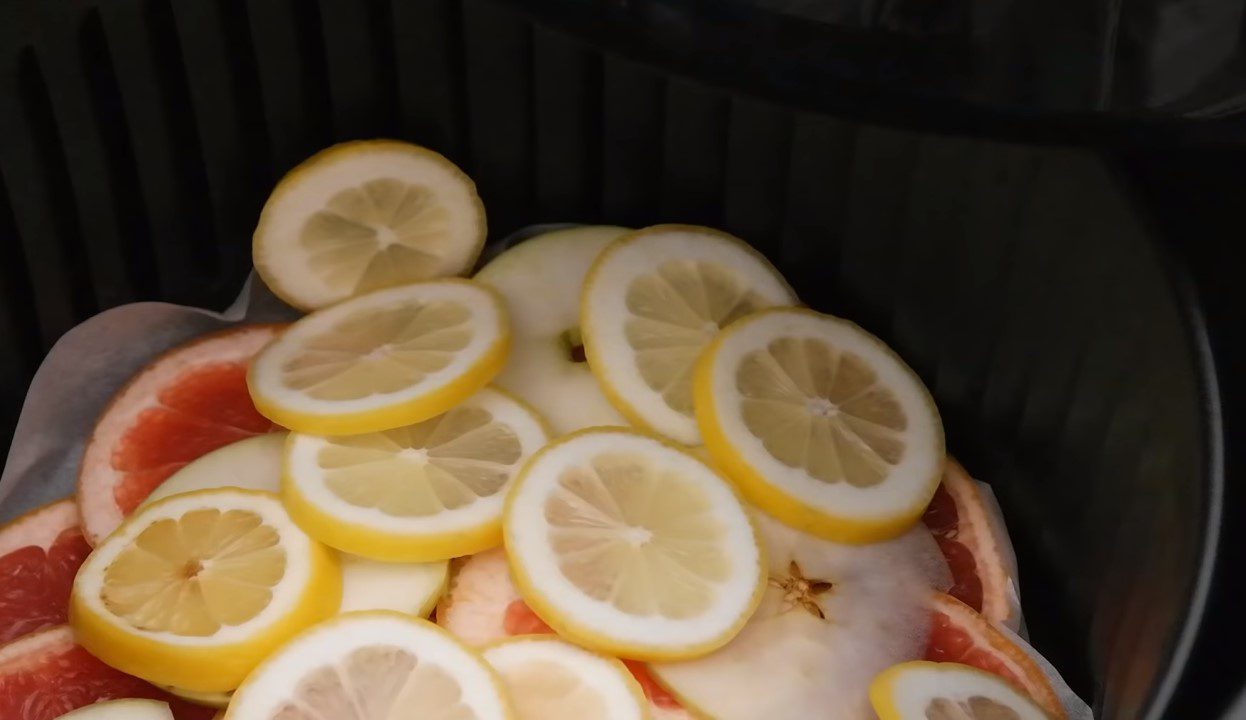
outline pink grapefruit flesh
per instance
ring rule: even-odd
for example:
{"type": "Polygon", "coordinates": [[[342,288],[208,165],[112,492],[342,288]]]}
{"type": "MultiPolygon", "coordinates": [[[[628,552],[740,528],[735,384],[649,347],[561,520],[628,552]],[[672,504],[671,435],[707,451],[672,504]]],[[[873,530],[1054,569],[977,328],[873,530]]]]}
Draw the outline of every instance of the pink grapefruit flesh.
{"type": "Polygon", "coordinates": [[[72,499],[65,499],[27,513],[0,530],[0,645],[45,628],[66,623],[69,593],[76,572],[90,550],[80,530],[77,506],[72,499]]]}
{"type": "Polygon", "coordinates": [[[251,325],[206,335],[170,350],[147,365],[117,392],[97,423],[85,450],[79,476],[78,502],[85,536],[93,545],[107,535],[162,482],[187,463],[226,444],[274,430],[274,425],[255,410],[245,383],[249,360],[282,330],[280,325],[251,325]]]}
{"type": "Polygon", "coordinates": [[[75,643],[70,628],[62,625],[33,634],[0,648],[0,716],[6,720],[52,720],[72,710],[102,700],[128,698],[150,698],[168,702],[177,720],[210,720],[216,710],[193,705],[177,699],[141,680],[125,674],[104,664],[75,643]]]}

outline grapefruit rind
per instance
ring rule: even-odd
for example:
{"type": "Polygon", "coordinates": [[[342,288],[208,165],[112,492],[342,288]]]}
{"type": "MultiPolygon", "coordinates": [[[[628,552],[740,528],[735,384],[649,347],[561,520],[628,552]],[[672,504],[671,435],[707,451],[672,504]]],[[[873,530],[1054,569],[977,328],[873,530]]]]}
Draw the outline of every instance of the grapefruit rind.
{"type": "Polygon", "coordinates": [[[64,531],[79,526],[80,520],[76,503],[73,498],[64,498],[33,509],[15,518],[0,528],[0,559],[18,549],[33,546],[48,551],[64,531]]]}
{"type": "Polygon", "coordinates": [[[172,686],[199,693],[227,692],[236,688],[253,668],[275,648],[301,630],[338,612],[341,600],[341,576],[336,556],[331,550],[303,534],[285,512],[277,496],[270,493],[229,488],[179,494],[147,506],[126,520],[84,563],[77,576],[71,596],[69,618],[79,644],[111,666],[161,686],[172,686]],[[198,509],[239,510],[254,513],[277,532],[286,558],[286,567],[268,605],[248,622],[224,627],[214,635],[203,637],[181,636],[171,632],[141,629],[110,611],[101,597],[105,571],[142,530],[161,519],[176,518],[198,509]]]}
{"type": "MultiPolygon", "coordinates": [[[[990,652],[995,660],[1003,665],[1014,678],[1003,678],[1026,694],[1054,720],[1065,720],[1066,713],[1048,677],[1028,653],[1000,629],[963,602],[943,593],[935,593],[930,598],[931,611],[937,615],[932,630],[932,638],[939,625],[938,614],[946,617],[950,625],[969,636],[975,649],[990,652]]],[[[926,660],[961,662],[961,658],[945,656],[932,646],[927,653],[926,660]]],[[[989,672],[990,668],[978,668],[989,672]]]]}
{"type": "MultiPolygon", "coordinates": [[[[78,477],[77,501],[82,519],[84,535],[93,546],[119,525],[124,517],[115,500],[114,489],[124,476],[111,466],[114,449],[143,412],[157,405],[157,396],[190,369],[215,363],[246,363],[286,326],[279,324],[241,326],[204,335],[169,350],[152,360],[115,393],[97,421],[84,451],[78,477]]],[[[240,431],[239,438],[253,433],[240,431]]]]}
{"type": "Polygon", "coordinates": [[[292,324],[285,333],[256,357],[248,375],[248,386],[254,403],[259,412],[276,423],[299,432],[317,435],[352,435],[393,429],[425,420],[449,410],[487,385],[504,367],[510,346],[510,332],[505,307],[495,290],[469,280],[451,278],[396,287],[362,295],[311,314],[292,324]],[[311,338],[331,330],[341,322],[362,317],[384,308],[413,307],[430,302],[453,303],[467,310],[471,318],[462,324],[472,328],[472,337],[448,365],[399,390],[348,400],[318,399],[287,385],[283,378],[283,367],[299,358],[305,343],[311,338]]]}
{"type": "Polygon", "coordinates": [[[696,418],[706,446],[715,463],[737,486],[749,501],[791,527],[832,541],[861,544],[895,538],[917,523],[938,486],[945,458],[943,427],[933,400],[921,381],[887,345],[849,321],[802,308],[765,309],[737,321],[718,334],[701,355],[694,372],[693,389],[696,418]],[[909,423],[904,456],[886,478],[874,486],[858,488],[844,482],[832,484],[820,481],[772,456],[760,439],[745,425],[737,406],[736,368],[746,354],[779,338],[811,338],[864,357],[899,402],[909,423]]]}

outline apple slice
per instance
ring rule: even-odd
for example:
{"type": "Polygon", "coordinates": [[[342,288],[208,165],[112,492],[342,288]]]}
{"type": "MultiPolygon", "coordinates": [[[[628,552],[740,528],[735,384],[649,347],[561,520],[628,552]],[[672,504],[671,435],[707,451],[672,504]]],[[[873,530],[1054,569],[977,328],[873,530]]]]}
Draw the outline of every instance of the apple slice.
{"type": "Polygon", "coordinates": [[[761,606],[734,641],[708,656],[681,662],[650,664],[650,671],[684,706],[718,720],[803,720],[814,716],[828,720],[854,720],[871,716],[868,691],[872,678],[894,663],[922,657],[930,623],[926,602],[932,590],[950,586],[950,573],[930,532],[920,526],[891,541],[866,545],[844,545],[806,535],[758,512],[755,516],[768,555],[769,581],[761,606]]]}
{"type": "Polygon", "coordinates": [[[512,348],[506,367],[493,382],[529,403],[547,419],[556,436],[589,426],[628,424],[603,395],[589,369],[580,338],[579,321],[580,292],[587,271],[603,247],[630,230],[612,226],[585,226],[549,232],[529,239],[503,252],[482,268],[475,279],[496,289],[505,298],[511,322],[512,348]]]}

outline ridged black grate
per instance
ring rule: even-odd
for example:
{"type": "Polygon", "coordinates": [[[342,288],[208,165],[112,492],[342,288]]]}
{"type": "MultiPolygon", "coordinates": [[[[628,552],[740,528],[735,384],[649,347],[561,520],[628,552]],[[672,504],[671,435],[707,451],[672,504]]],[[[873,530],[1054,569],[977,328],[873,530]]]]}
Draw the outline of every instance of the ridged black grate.
{"type": "Polygon", "coordinates": [[[0,398],[6,432],[13,425],[28,379],[47,348],[69,327],[100,309],[143,298],[222,308],[248,271],[250,230],[274,179],[310,153],[336,140],[383,135],[413,139],[445,153],[474,176],[484,197],[494,239],[533,221],[704,222],[739,233],[778,264],[810,305],[854,318],[895,345],[932,387],[944,413],[951,449],[996,487],[1017,542],[1029,625],[1035,643],[1107,720],[1140,718],[1151,699],[1169,694],[1170,663],[1191,606],[1209,514],[1206,418],[1195,341],[1163,257],[1105,164],[1081,150],[925,134],[805,113],[710,88],[590,47],[532,22],[514,4],[483,0],[0,0],[0,398]]]}

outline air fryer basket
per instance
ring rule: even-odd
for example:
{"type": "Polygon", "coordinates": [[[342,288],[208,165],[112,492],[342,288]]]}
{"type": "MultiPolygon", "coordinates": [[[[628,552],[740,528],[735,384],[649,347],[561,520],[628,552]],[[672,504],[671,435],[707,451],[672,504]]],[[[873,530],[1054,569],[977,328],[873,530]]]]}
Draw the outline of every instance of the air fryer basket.
{"type": "Polygon", "coordinates": [[[1025,612],[1032,641],[1106,720],[1163,716],[1185,665],[1206,600],[1219,520],[1215,390],[1197,312],[1146,219],[1110,166],[1089,150],[1050,144],[1021,144],[879,126],[783,107],[646,66],[535,22],[513,4],[488,0],[0,0],[0,419],[10,432],[30,375],[51,343],[71,325],[102,309],[141,298],[220,307],[236,292],[249,266],[250,231],[271,183],[295,162],[335,140],[374,136],[405,137],[443,152],[474,176],[486,202],[493,239],[531,222],[692,222],[720,226],[746,239],[778,264],[808,305],[855,319],[893,345],[922,376],[940,402],[951,452],[996,490],[1017,547],[1025,612]]]}

